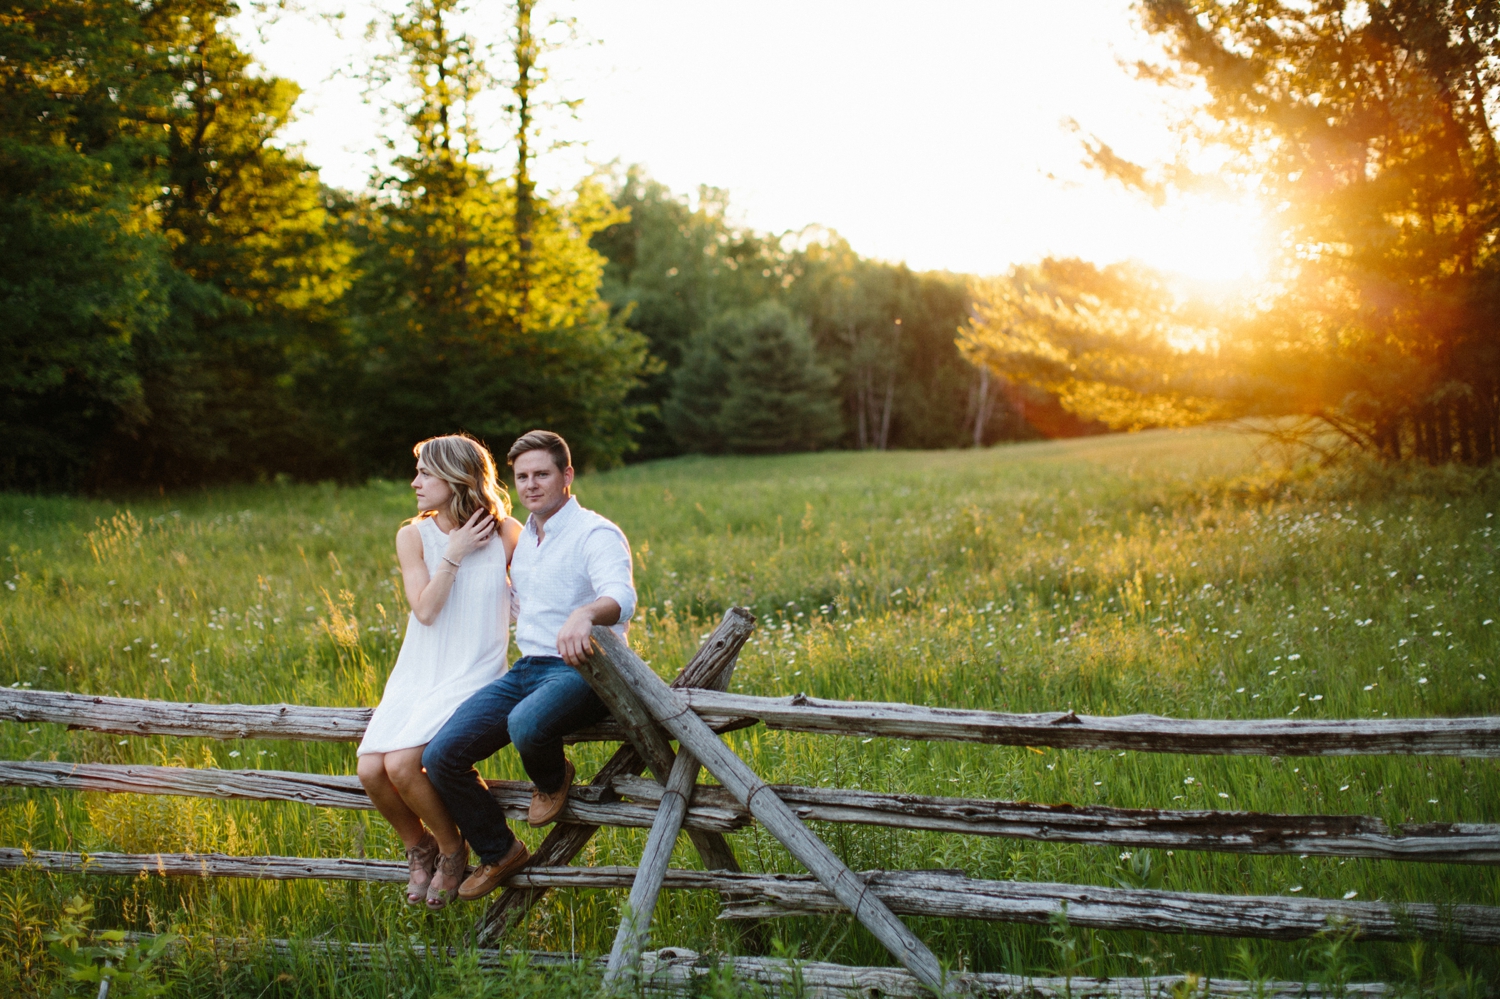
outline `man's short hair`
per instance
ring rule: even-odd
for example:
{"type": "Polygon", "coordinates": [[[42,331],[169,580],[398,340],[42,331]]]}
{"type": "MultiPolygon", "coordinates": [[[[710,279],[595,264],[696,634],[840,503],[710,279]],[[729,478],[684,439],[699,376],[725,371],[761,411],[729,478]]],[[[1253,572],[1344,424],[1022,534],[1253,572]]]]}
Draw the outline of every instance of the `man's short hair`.
{"type": "Polygon", "coordinates": [[[550,431],[537,429],[524,434],[514,442],[507,454],[507,463],[512,466],[520,455],[530,451],[547,450],[560,473],[571,465],[571,456],[568,444],[559,434],[550,431]]]}

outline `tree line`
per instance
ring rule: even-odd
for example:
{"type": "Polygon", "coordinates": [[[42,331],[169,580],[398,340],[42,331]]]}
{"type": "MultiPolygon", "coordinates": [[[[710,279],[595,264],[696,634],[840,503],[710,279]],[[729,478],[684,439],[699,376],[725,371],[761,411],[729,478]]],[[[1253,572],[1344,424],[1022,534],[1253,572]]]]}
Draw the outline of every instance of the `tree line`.
{"type": "Polygon", "coordinates": [[[1157,201],[1210,181],[1257,194],[1269,210],[1278,248],[1269,283],[1230,301],[1207,301],[1140,267],[1055,259],[1019,267],[979,288],[963,347],[969,357],[1008,378],[1056,395],[1074,413],[1123,429],[1250,417],[1302,417],[1277,423],[1278,431],[1323,448],[1331,442],[1392,460],[1489,463],[1500,449],[1500,173],[1493,116],[1500,90],[1500,7],[1493,3],[1317,0],[1306,4],[1231,4],[1208,0],[1143,0],[1136,5],[1145,27],[1163,42],[1163,60],[1139,68],[1145,77],[1202,97],[1183,129],[1188,144],[1228,151],[1229,164],[1209,179],[1176,162],[1159,168],[1128,162],[1097,137],[1086,145],[1095,166],[1157,201]]]}
{"type": "Polygon", "coordinates": [[[18,0],[0,23],[0,212],[0,487],[30,489],[152,487],[290,476],[307,479],[405,474],[413,440],[461,428],[500,445],[534,425],[564,432],[584,467],[692,452],[757,453],[822,448],[952,447],[1038,433],[1022,411],[1057,409],[1031,389],[1007,397],[959,351],[954,335],[970,316],[969,278],[863,259],[832,231],[765,234],[731,223],[726,193],[706,187],[691,198],[671,192],[636,168],[595,173],[564,192],[540,192],[532,178],[545,95],[550,23],[533,23],[534,0],[512,0],[509,37],[489,44],[466,31],[462,0],[414,0],[380,26],[391,51],[366,72],[390,104],[389,160],[360,192],[323,185],[316,167],[279,140],[300,95],[295,83],[256,72],[224,23],[239,10],[230,0],[18,0]],[[510,166],[497,168],[477,127],[486,94],[503,95],[510,124],[510,166]]]}

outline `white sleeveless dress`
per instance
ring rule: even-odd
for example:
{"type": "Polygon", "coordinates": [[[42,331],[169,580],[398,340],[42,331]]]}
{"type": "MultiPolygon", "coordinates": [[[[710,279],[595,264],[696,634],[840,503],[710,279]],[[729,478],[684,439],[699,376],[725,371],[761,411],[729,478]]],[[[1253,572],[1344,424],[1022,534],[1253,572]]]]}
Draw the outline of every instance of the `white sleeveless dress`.
{"type": "MultiPolygon", "coordinates": [[[[505,673],[511,615],[504,546],[498,531],[486,545],[470,552],[463,560],[444,605],[432,625],[424,625],[411,613],[402,647],[357,753],[382,753],[425,745],[433,738],[458,707],[476,691],[505,673]]],[[[436,575],[449,541],[430,516],[416,522],[423,544],[423,557],[430,574],[436,575]]]]}

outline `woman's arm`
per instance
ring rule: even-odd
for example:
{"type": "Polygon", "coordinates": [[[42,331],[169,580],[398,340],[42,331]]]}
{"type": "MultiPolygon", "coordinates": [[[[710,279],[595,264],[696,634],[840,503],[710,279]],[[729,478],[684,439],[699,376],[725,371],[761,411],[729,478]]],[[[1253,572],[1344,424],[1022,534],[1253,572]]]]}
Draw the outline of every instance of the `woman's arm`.
{"type": "MultiPolygon", "coordinates": [[[[423,555],[423,546],[419,530],[414,523],[402,527],[397,536],[397,551],[408,601],[417,620],[424,625],[431,625],[439,615],[451,590],[458,569],[446,560],[435,573],[429,574],[423,555]]],[[[488,543],[494,532],[495,523],[486,511],[480,510],[463,527],[450,532],[446,558],[460,564],[469,552],[488,543]]]]}

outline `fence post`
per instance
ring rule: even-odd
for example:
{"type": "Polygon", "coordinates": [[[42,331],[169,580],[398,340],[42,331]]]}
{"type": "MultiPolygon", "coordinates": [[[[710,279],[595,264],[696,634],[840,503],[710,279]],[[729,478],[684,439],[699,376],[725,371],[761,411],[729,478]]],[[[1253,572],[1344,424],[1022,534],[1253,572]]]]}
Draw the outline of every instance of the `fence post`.
{"type": "Polygon", "coordinates": [[[672,768],[632,886],[626,911],[621,920],[606,969],[605,982],[610,985],[624,978],[633,978],[638,970],[641,953],[645,946],[654,910],[669,864],[674,845],[681,827],[701,766],[692,752],[684,749],[679,752],[672,768]]]}
{"type": "Polygon", "coordinates": [[[594,651],[589,660],[589,671],[602,674],[612,670],[658,721],[720,781],[779,841],[923,983],[936,990],[944,989],[944,972],[934,955],[878,897],[822,842],[730,748],[691,710],[686,700],[666,685],[609,628],[597,626],[593,629],[594,651]]]}

